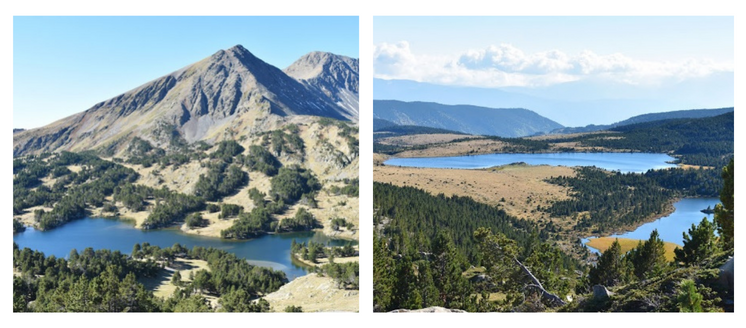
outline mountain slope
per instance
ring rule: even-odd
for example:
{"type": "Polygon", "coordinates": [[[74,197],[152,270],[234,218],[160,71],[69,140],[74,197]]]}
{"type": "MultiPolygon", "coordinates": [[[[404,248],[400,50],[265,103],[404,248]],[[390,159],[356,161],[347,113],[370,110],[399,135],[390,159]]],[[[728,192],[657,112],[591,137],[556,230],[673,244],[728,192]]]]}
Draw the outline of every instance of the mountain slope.
{"type": "Polygon", "coordinates": [[[625,120],[608,125],[590,125],[583,127],[568,127],[562,128],[552,131],[552,133],[558,133],[562,134],[567,133],[571,133],[590,132],[603,130],[635,124],[672,119],[697,118],[703,118],[716,116],[734,111],[733,107],[728,108],[708,109],[695,109],[656,113],[652,113],[635,116],[625,120]]]}
{"type": "Polygon", "coordinates": [[[359,60],[326,52],[311,52],[296,61],[284,70],[284,72],[310,88],[319,92],[327,96],[335,103],[346,111],[342,115],[351,120],[356,121],[358,117],[359,71],[359,60]]]}
{"type": "Polygon", "coordinates": [[[657,88],[649,88],[619,83],[603,83],[599,81],[581,81],[562,83],[544,87],[524,87],[486,88],[441,85],[404,80],[390,80],[374,79],[374,99],[409,101],[425,101],[453,105],[467,103],[475,105],[496,108],[528,108],[565,126],[583,126],[591,124],[609,124],[626,119],[630,116],[665,110],[672,110],[684,108],[701,108],[728,107],[733,105],[733,72],[725,72],[657,88]]]}
{"type": "Polygon", "coordinates": [[[271,116],[304,115],[324,116],[344,120],[350,119],[348,111],[334,103],[327,97],[299,82],[275,67],[266,63],[238,45],[226,50],[221,50],[207,58],[106,101],[97,104],[85,111],[68,117],[41,128],[24,131],[14,134],[14,156],[44,151],[65,150],[77,151],[106,148],[117,150],[131,138],[137,136],[161,146],[166,146],[174,140],[182,140],[190,143],[200,140],[214,140],[227,133],[233,133],[237,129],[255,125],[271,116]]]}
{"type": "Polygon", "coordinates": [[[470,134],[485,135],[494,135],[504,137],[518,137],[532,135],[538,133],[544,133],[562,127],[560,124],[539,115],[529,110],[518,108],[490,108],[467,105],[444,105],[436,103],[418,102],[405,102],[389,100],[374,100],[374,118],[387,120],[399,125],[416,125],[457,131],[470,134]]]}

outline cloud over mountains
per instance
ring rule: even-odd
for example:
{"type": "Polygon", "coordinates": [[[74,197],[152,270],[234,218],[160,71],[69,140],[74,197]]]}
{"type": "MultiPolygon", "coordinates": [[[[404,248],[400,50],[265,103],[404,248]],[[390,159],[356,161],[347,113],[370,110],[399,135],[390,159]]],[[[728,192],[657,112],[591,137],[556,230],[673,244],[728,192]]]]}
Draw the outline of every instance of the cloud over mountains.
{"type": "Polygon", "coordinates": [[[691,58],[680,61],[655,61],[632,58],[621,53],[605,54],[598,54],[590,50],[585,50],[577,54],[569,54],[559,50],[551,50],[529,53],[510,44],[493,45],[483,49],[473,49],[467,50],[456,56],[436,56],[413,53],[407,40],[395,43],[380,43],[374,47],[375,77],[386,79],[403,79],[450,85],[493,87],[517,86],[526,87],[546,86],[559,83],[589,79],[599,79],[636,85],[657,85],[703,77],[716,73],[733,71],[733,64],[713,61],[707,58],[691,58]]]}

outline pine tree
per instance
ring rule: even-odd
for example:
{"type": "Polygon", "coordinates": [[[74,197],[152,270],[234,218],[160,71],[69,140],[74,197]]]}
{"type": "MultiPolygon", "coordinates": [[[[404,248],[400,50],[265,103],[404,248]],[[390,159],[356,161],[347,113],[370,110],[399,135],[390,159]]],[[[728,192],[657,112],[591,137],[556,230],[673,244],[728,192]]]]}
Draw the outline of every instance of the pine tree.
{"type": "Polygon", "coordinates": [[[695,264],[713,254],[717,248],[714,224],[709,222],[706,217],[696,227],[693,223],[687,234],[683,232],[684,244],[683,248],[678,248],[674,250],[675,254],[675,260],[678,262],[682,262],[686,265],[695,264]]]}
{"type": "Polygon", "coordinates": [[[176,271],[173,276],[171,280],[171,283],[176,286],[180,286],[181,284],[182,277],[181,276],[180,271],[176,271]]]}
{"type": "Polygon", "coordinates": [[[694,281],[688,279],[681,282],[681,289],[677,297],[677,301],[680,312],[703,312],[702,305],[703,296],[699,293],[695,284],[694,281]]]}
{"type": "Polygon", "coordinates": [[[395,294],[396,277],[395,274],[398,270],[396,268],[396,264],[391,256],[391,254],[386,245],[386,241],[382,238],[376,236],[374,243],[373,287],[374,303],[374,311],[386,311],[390,309],[394,300],[395,294]]]}
{"type": "Polygon", "coordinates": [[[727,166],[723,168],[721,175],[724,181],[724,185],[720,195],[721,204],[716,205],[715,210],[715,221],[720,239],[722,245],[724,249],[732,249],[734,246],[734,159],[732,159],[727,166]]]}
{"type": "Polygon", "coordinates": [[[590,283],[594,285],[599,284],[607,287],[611,287],[619,284],[625,282],[628,274],[628,269],[621,250],[621,246],[617,240],[616,240],[599,256],[597,265],[590,270],[589,275],[590,283]]]}
{"type": "Polygon", "coordinates": [[[666,264],[665,253],[665,244],[659,237],[657,229],[652,231],[650,237],[647,241],[638,243],[637,247],[629,252],[628,258],[629,257],[634,267],[634,274],[641,280],[660,272],[666,264]]]}

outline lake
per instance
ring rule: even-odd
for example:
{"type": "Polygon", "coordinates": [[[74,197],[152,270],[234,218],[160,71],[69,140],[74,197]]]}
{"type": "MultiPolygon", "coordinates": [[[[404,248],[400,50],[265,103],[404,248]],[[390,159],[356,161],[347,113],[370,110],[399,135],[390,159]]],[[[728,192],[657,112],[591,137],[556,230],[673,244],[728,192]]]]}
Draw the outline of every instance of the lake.
{"type": "MultiPolygon", "coordinates": [[[[610,236],[614,237],[647,240],[654,229],[658,230],[661,240],[674,243],[683,246],[683,233],[690,229],[692,224],[698,225],[705,216],[709,221],[713,221],[715,215],[703,213],[700,211],[709,207],[714,209],[715,205],[721,202],[718,198],[684,198],[674,204],[675,210],[672,214],[661,218],[655,221],[643,224],[634,231],[610,236]]],[[[582,240],[583,244],[587,243],[593,237],[582,240]]],[[[599,251],[591,247],[587,247],[596,253],[599,251]]]]}
{"type": "Polygon", "coordinates": [[[301,232],[267,235],[252,240],[242,241],[223,240],[218,238],[196,236],[186,234],[177,229],[143,230],[135,228],[131,223],[112,219],[88,218],[74,221],[49,231],[39,231],[29,227],[26,231],[14,235],[13,239],[21,249],[25,247],[44,252],[47,256],[52,255],[65,258],[73,248],[80,252],[85,248],[118,250],[129,255],[135,244],[147,242],[160,247],[169,247],[178,243],[190,249],[195,246],[211,247],[231,252],[253,264],[284,271],[290,280],[307,274],[307,269],[292,263],[290,256],[291,239],[296,239],[297,243],[310,241],[337,246],[343,246],[350,241],[333,239],[319,232],[301,232]]]}
{"type": "Polygon", "coordinates": [[[531,165],[572,166],[594,166],[611,171],[643,173],[650,169],[674,168],[676,164],[669,164],[677,159],[666,154],[646,153],[551,153],[517,154],[491,154],[467,156],[441,157],[417,158],[393,158],[384,162],[385,165],[412,167],[435,168],[478,169],[521,162],[531,165]]]}

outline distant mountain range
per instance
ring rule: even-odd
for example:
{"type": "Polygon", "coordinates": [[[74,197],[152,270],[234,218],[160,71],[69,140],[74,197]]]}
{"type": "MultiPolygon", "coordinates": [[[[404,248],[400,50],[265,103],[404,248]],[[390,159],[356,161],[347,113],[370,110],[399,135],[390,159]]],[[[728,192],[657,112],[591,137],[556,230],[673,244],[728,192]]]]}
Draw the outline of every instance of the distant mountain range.
{"type": "Polygon", "coordinates": [[[598,131],[635,124],[649,122],[672,119],[695,118],[703,118],[716,116],[734,111],[733,107],[728,108],[680,110],[676,111],[657,113],[652,113],[635,116],[619,122],[607,125],[590,125],[583,127],[565,127],[554,130],[550,133],[557,134],[577,133],[598,131]]]}
{"type": "Polygon", "coordinates": [[[176,136],[190,143],[200,140],[213,140],[233,130],[253,126],[271,114],[279,116],[298,115],[322,116],[343,120],[358,121],[359,65],[357,59],[321,52],[312,52],[302,57],[283,71],[259,59],[242,46],[238,45],[226,50],[221,50],[209,57],[115,97],[97,104],[91,108],[43,127],[14,133],[14,156],[44,151],[97,149],[103,147],[117,147],[135,136],[160,144],[169,138],[176,136]]]}
{"type": "MultiPolygon", "coordinates": [[[[519,108],[491,108],[467,105],[446,105],[428,102],[406,102],[391,100],[374,100],[374,119],[384,120],[397,125],[412,125],[451,130],[469,134],[482,135],[491,135],[505,137],[518,137],[527,136],[539,133],[547,133],[563,126],[530,110],[519,108]]],[[[385,121],[373,121],[381,125],[385,121]]]]}
{"type": "Polygon", "coordinates": [[[374,100],[424,101],[450,105],[467,104],[495,108],[526,108],[565,126],[585,126],[591,124],[611,124],[635,115],[687,108],[713,108],[734,106],[734,76],[732,72],[723,72],[681,82],[672,81],[658,86],[648,86],[588,80],[563,83],[542,87],[520,87],[490,88],[447,86],[406,80],[390,80],[374,79],[374,100]]]}

